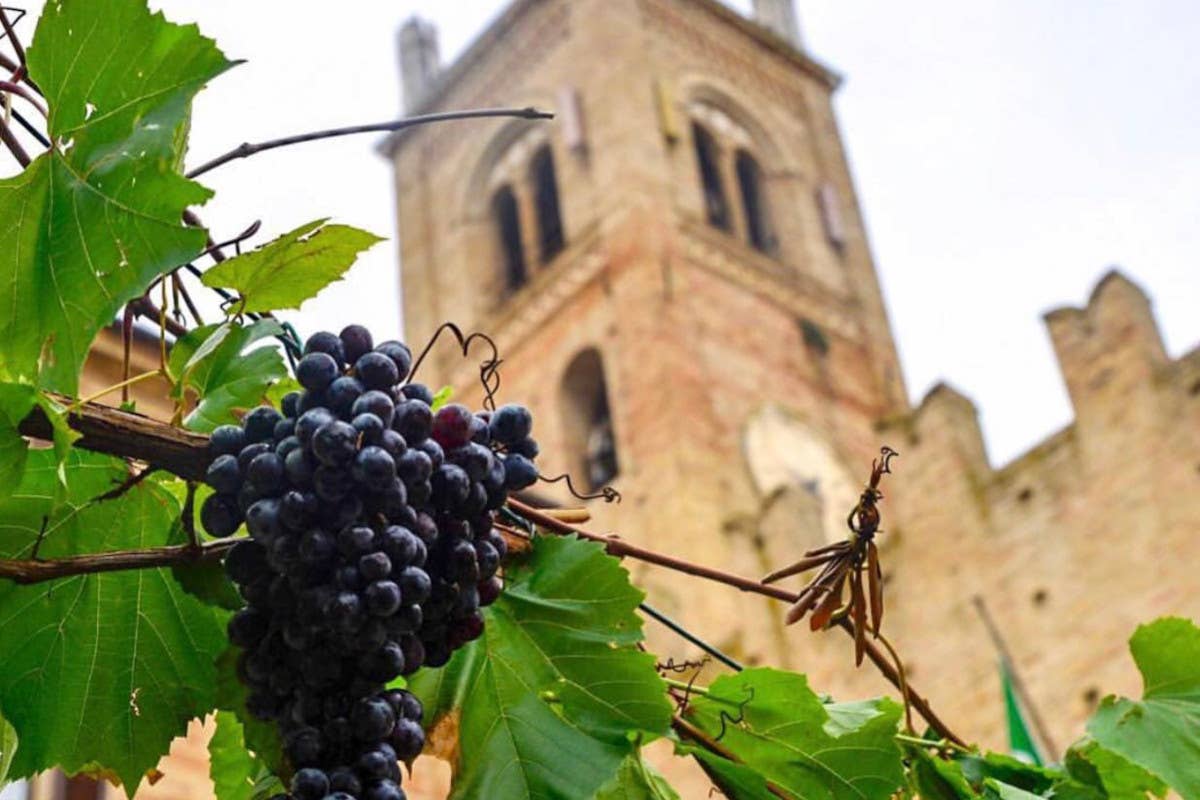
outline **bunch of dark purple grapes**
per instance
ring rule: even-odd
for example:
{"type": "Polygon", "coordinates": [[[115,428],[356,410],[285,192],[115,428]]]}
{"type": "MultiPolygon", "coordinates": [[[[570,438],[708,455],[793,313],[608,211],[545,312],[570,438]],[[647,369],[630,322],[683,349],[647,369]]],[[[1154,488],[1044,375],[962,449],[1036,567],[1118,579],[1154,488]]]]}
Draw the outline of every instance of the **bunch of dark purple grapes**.
{"type": "Polygon", "coordinates": [[[414,759],[424,745],[420,702],[407,692],[385,689],[387,683],[424,665],[442,666],[457,648],[482,635],[482,608],[497,599],[503,585],[496,573],[507,547],[492,520],[511,492],[537,481],[531,414],[516,404],[477,413],[457,404],[432,411],[433,396],[425,385],[407,382],[413,361],[408,347],[395,341],[374,345],[367,329],[350,325],[339,336],[322,331],[309,338],[295,374],[304,391],[285,396],[281,411],[262,406],[245,415],[241,425],[214,429],[206,481],[216,491],[201,505],[201,524],[215,537],[230,536],[244,523],[251,536],[230,549],[224,566],[248,604],[229,623],[229,640],[243,650],[237,663],[251,715],[278,724],[294,774],[290,792],[296,800],[403,800],[398,762],[414,759]]]}

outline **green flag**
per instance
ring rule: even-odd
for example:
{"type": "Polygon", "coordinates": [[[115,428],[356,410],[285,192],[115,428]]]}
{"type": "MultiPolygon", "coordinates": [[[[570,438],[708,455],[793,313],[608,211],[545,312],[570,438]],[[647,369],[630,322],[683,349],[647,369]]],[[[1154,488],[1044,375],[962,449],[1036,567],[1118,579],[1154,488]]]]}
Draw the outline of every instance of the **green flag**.
{"type": "Polygon", "coordinates": [[[1010,751],[1017,758],[1039,766],[1043,764],[1026,721],[1015,691],[1007,662],[1002,658],[999,663],[1009,733],[1010,751]]]}

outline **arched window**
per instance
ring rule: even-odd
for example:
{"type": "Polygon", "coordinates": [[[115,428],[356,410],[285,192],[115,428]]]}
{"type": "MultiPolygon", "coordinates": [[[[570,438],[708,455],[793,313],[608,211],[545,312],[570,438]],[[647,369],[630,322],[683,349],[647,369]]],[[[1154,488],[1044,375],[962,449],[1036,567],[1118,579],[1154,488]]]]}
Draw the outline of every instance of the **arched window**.
{"type": "Polygon", "coordinates": [[[506,185],[496,191],[492,200],[492,213],[496,225],[497,235],[504,272],[506,288],[510,291],[518,289],[525,283],[527,276],[521,235],[520,218],[517,200],[511,188],[506,185]]]}
{"type": "Polygon", "coordinates": [[[583,477],[590,490],[598,489],[611,481],[618,471],[616,445],[602,361],[599,352],[592,347],[580,353],[573,359],[564,376],[562,386],[562,402],[565,438],[569,453],[574,453],[577,468],[571,471],[583,477]]]}
{"type": "Polygon", "coordinates": [[[547,263],[565,247],[565,241],[560,209],[553,158],[549,145],[544,145],[533,157],[530,164],[530,178],[532,183],[538,227],[540,258],[541,263],[547,263]]]}
{"type": "Polygon", "coordinates": [[[746,237],[751,246],[764,253],[773,254],[777,251],[777,242],[770,222],[766,200],[762,185],[761,169],[754,157],[744,150],[738,150],[735,161],[735,168],[740,191],[746,226],[746,237]]]}
{"type": "Polygon", "coordinates": [[[719,155],[716,141],[704,127],[694,122],[692,126],[693,137],[707,220],[713,226],[723,230],[729,230],[731,222],[719,166],[719,155]]]}

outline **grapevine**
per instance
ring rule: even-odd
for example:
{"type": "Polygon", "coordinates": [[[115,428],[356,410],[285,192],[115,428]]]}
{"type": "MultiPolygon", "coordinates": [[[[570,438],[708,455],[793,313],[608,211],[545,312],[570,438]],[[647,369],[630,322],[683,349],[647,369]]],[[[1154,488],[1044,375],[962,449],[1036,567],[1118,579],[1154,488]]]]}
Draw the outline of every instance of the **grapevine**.
{"type": "Polygon", "coordinates": [[[22,311],[0,319],[0,784],[51,770],[105,777],[132,793],[190,721],[216,711],[211,774],[219,800],[403,800],[415,758],[432,754],[452,761],[454,797],[677,798],[642,753],[657,738],[702,768],[715,790],[731,798],[1010,800],[1136,800],[1173,790],[1186,800],[1200,800],[1193,755],[1200,746],[1200,628],[1184,619],[1164,618],[1139,628],[1129,643],[1146,687],[1141,699],[1107,697],[1087,724],[1087,735],[1042,767],[983,751],[913,686],[896,649],[883,633],[880,485],[894,451],[884,447],[847,519],[849,535],[758,581],[681,554],[589,527],[590,508],[550,508],[531,490],[538,484],[581,501],[621,498],[612,486],[581,494],[562,470],[538,470],[564,460],[533,438],[533,414],[501,391],[501,353],[491,337],[444,322],[417,353],[398,340],[378,341],[360,324],[301,338],[284,317],[338,278],[380,238],[351,226],[313,220],[252,248],[269,219],[222,237],[207,230],[195,209],[211,194],[193,179],[263,152],[356,134],[506,117],[534,126],[553,115],[530,107],[452,111],[299,133],[242,145],[183,170],[192,98],[234,63],[195,29],[150,13],[143,0],[62,0],[49,6],[26,50],[16,16],[0,7],[0,142],[22,171],[0,181],[0,305],[22,311]],[[751,665],[649,604],[624,565],[631,560],[771,600],[780,622],[807,617],[817,635],[839,627],[850,637],[846,662],[877,670],[900,694],[841,704],[818,692],[802,673],[751,665]],[[441,334],[453,334],[464,358],[482,344],[480,410],[453,402],[414,377],[441,334]],[[114,320],[125,350],[122,379],[93,393],[79,390],[88,345],[114,320]],[[661,657],[647,651],[644,618],[707,654],[702,659],[661,657]],[[152,379],[166,386],[169,423],[136,413],[152,379]],[[132,375],[134,326],[156,330],[154,362],[132,375]],[[215,294],[219,321],[204,323],[194,291],[215,294]],[[797,593],[773,582],[818,567],[822,571],[797,593]]]}

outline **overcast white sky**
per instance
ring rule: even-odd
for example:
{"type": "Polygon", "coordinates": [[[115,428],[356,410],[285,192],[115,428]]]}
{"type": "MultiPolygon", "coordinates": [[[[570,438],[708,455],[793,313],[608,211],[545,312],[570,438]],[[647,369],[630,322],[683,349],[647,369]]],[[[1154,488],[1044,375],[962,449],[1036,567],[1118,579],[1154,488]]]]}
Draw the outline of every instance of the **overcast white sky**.
{"type": "MultiPolygon", "coordinates": [[[[1081,304],[1108,266],[1119,265],[1152,294],[1171,355],[1179,355],[1200,341],[1200,57],[1200,4],[1193,0],[921,0],[798,0],[801,22],[810,50],[848,77],[837,103],[913,401],[945,378],[977,400],[993,464],[1001,464],[1067,422],[1072,413],[1039,315],[1061,304],[1081,304]]],[[[444,57],[454,57],[504,5],[503,0],[362,0],[341,4],[295,0],[151,0],[174,21],[195,21],[233,57],[249,59],[203,92],[194,114],[191,164],[240,143],[322,127],[392,118],[400,107],[393,32],[414,12],[438,23],[444,57]]],[[[360,319],[384,336],[397,331],[399,313],[391,173],[374,152],[375,137],[361,137],[280,150],[214,172],[203,180],[218,193],[203,215],[219,239],[262,217],[264,240],[311,219],[328,215],[390,237],[355,266],[348,279],[295,315],[301,333],[360,319]]],[[[751,0],[730,0],[730,5],[746,12],[751,0]]]]}

